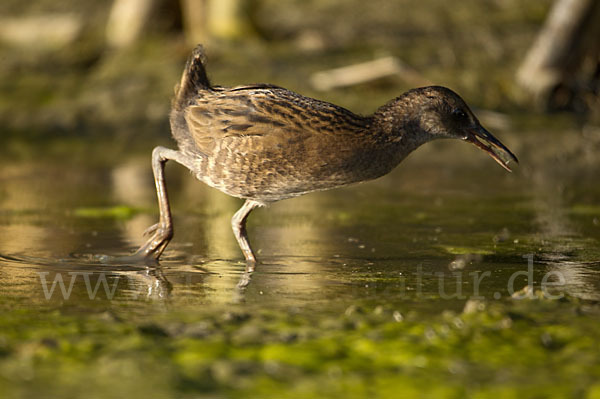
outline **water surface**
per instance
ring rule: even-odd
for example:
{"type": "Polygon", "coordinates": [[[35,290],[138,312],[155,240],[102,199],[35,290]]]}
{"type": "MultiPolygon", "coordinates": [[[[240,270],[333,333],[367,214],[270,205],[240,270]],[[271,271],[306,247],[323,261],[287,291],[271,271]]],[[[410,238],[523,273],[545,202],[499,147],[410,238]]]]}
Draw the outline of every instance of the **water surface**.
{"type": "MultiPolygon", "coordinates": [[[[566,355],[539,336],[544,334],[572,352],[589,353],[578,336],[599,333],[588,325],[599,320],[596,303],[600,297],[600,187],[597,183],[598,160],[589,152],[599,144],[596,138],[572,132],[555,135],[553,146],[547,146],[548,134],[532,132],[526,135],[505,133],[502,138],[522,160],[510,175],[470,145],[450,142],[433,143],[417,151],[389,176],[372,182],[285,201],[253,212],[248,221],[249,235],[260,261],[253,273],[248,273],[228,221],[242,203],[203,185],[176,164],[166,167],[176,235],[157,266],[113,260],[131,253],[144,242],[143,231],[158,219],[149,151],[106,162],[84,162],[78,157],[60,159],[12,160],[0,163],[0,303],[6,318],[0,349],[0,374],[9,392],[28,394],[45,385],[67,396],[76,396],[83,385],[82,372],[67,368],[63,371],[78,383],[55,383],[50,365],[81,361],[81,337],[88,337],[91,348],[100,347],[104,364],[82,367],[98,375],[97,387],[118,374],[123,361],[168,369],[154,388],[164,395],[184,396],[202,392],[252,393],[275,397],[283,391],[317,397],[371,389],[380,394],[387,389],[449,390],[449,396],[479,393],[492,395],[502,373],[506,373],[506,386],[520,392],[549,375],[541,364],[566,355]],[[502,327],[511,354],[523,353],[523,361],[505,358],[496,342],[482,343],[473,336],[458,338],[447,332],[462,322],[490,339],[489,324],[502,327]],[[514,361],[518,367],[533,366],[532,379],[526,383],[506,365],[514,361]],[[132,331],[144,339],[161,341],[150,347],[124,344],[132,331]],[[357,347],[365,348],[374,373],[355,363],[357,347]],[[313,355],[303,362],[294,345],[309,345],[299,352],[313,355]],[[480,359],[472,354],[477,350],[489,351],[490,358],[480,359]],[[557,153],[555,143],[561,140],[571,144],[557,153]],[[25,367],[33,374],[26,378],[14,371],[25,367]],[[387,360],[372,357],[382,351],[390,353],[387,360]],[[536,341],[534,350],[522,341],[536,341]],[[550,352],[539,352],[538,342],[550,352]],[[482,366],[487,372],[473,377],[482,366]],[[347,339],[348,347],[335,346],[347,339]],[[519,325],[524,318],[534,324],[519,325]],[[74,324],[79,334],[70,336],[74,324]]],[[[593,376],[600,369],[597,350],[593,358],[580,363],[587,370],[574,382],[562,371],[556,383],[569,395],[594,391],[593,376]]],[[[137,390],[144,377],[133,372],[128,389],[137,390]]],[[[90,360],[99,356],[90,349],[90,360]]]]}

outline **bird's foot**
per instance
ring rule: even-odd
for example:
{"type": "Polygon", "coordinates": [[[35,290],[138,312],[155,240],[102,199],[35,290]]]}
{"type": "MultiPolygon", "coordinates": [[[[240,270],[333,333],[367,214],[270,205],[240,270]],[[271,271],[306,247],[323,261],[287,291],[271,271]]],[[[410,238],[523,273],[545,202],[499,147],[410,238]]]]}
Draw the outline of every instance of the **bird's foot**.
{"type": "Polygon", "coordinates": [[[152,234],[158,229],[159,225],[159,223],[157,223],[147,228],[142,234],[144,237],[148,236],[152,234]]]}
{"type": "Polygon", "coordinates": [[[144,233],[144,235],[148,235],[152,234],[150,238],[132,255],[134,258],[147,259],[153,259],[158,260],[158,259],[170,241],[173,236],[173,226],[160,223],[150,226],[144,233]]]}

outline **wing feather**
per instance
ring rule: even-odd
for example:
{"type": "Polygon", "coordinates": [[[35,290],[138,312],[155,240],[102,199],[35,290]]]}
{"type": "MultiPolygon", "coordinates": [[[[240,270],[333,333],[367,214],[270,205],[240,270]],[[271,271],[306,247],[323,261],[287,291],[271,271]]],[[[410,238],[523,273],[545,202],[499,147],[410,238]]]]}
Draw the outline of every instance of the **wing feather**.
{"type": "Polygon", "coordinates": [[[217,142],[227,142],[229,146],[235,147],[238,141],[265,151],[279,150],[283,146],[297,146],[313,137],[327,135],[352,134],[365,128],[361,123],[364,119],[340,107],[324,102],[307,98],[276,86],[268,85],[248,85],[229,88],[216,88],[196,98],[194,103],[185,110],[185,117],[191,136],[201,152],[208,154],[213,152],[217,142]],[[335,126],[344,126],[340,130],[335,126]]]}

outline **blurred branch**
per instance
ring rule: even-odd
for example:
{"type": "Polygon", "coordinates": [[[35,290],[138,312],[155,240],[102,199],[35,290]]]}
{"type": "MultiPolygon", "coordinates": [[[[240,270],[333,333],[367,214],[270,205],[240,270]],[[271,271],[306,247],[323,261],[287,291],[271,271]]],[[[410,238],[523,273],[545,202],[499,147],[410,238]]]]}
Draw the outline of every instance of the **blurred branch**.
{"type": "Polygon", "coordinates": [[[194,45],[206,42],[209,38],[213,37],[225,39],[231,39],[240,38],[249,31],[249,23],[245,14],[246,0],[181,0],[184,26],[187,41],[190,45],[194,45]]]}
{"type": "Polygon", "coordinates": [[[317,90],[323,91],[360,84],[387,77],[396,76],[400,76],[406,81],[417,86],[421,86],[430,84],[430,82],[415,70],[397,58],[389,56],[366,62],[314,73],[310,78],[310,82],[313,88],[317,90]]]}
{"type": "Polygon", "coordinates": [[[596,0],[557,0],[554,5],[543,27],[520,67],[517,74],[517,79],[520,84],[535,96],[538,101],[550,105],[555,102],[557,93],[556,89],[563,86],[572,91],[577,89],[576,80],[589,80],[582,85],[588,85],[593,78],[594,71],[598,63],[598,53],[600,49],[600,3],[596,0]],[[597,64],[591,66],[590,77],[585,77],[587,71],[582,71],[588,59],[597,64]]]}
{"type": "Polygon", "coordinates": [[[110,13],[106,29],[106,39],[109,46],[115,48],[119,48],[126,47],[132,44],[140,38],[144,32],[144,28],[148,25],[148,21],[156,4],[156,0],[114,0],[110,13]]]}
{"type": "Polygon", "coordinates": [[[208,0],[181,0],[181,5],[183,17],[183,22],[186,38],[189,44],[193,46],[199,43],[205,42],[207,31],[206,24],[207,26],[207,4],[208,0]]]}
{"type": "Polygon", "coordinates": [[[0,41],[19,47],[39,49],[54,49],[61,48],[75,41],[81,33],[83,25],[82,19],[74,14],[47,14],[36,16],[9,17],[0,18],[0,41]]]}

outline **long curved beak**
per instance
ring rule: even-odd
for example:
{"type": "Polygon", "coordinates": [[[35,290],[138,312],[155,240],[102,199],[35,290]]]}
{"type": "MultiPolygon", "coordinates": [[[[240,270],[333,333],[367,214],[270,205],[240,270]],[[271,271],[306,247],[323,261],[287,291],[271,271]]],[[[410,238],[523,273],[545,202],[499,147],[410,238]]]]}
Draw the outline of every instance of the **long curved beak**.
{"type": "Polygon", "coordinates": [[[504,145],[489,132],[480,125],[478,127],[468,130],[464,139],[488,153],[493,159],[505,169],[510,172],[513,172],[508,165],[511,160],[518,164],[518,158],[504,145]]]}

